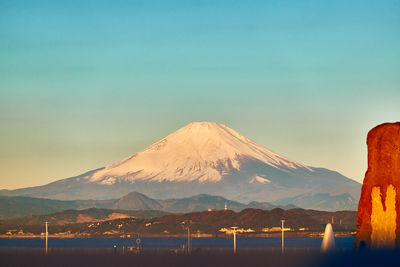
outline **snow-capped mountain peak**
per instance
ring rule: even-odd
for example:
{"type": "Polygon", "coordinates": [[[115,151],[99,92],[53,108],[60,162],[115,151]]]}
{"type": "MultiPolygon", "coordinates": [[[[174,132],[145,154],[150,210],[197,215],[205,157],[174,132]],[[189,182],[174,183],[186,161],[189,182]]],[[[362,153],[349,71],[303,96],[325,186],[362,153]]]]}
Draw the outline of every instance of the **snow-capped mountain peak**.
{"type": "Polygon", "coordinates": [[[220,123],[212,122],[193,122],[178,130],[140,152],[96,172],[87,179],[91,182],[110,185],[119,180],[134,182],[138,180],[145,181],[184,181],[215,182],[220,181],[224,175],[234,170],[240,170],[243,159],[249,158],[258,160],[277,169],[284,168],[294,169],[303,168],[312,171],[309,167],[279,155],[254,142],[237,132],[220,123]]]}
{"type": "Polygon", "coordinates": [[[134,191],[159,199],[183,198],[201,194],[206,194],[222,196],[237,201],[248,203],[254,201],[262,202],[285,201],[300,207],[309,208],[323,205],[324,209],[340,210],[349,208],[348,201],[343,198],[349,195],[355,200],[359,199],[361,185],[337,172],[322,168],[309,167],[279,155],[256,143],[237,132],[219,123],[203,122],[194,122],[180,129],[145,149],[121,161],[111,165],[84,173],[78,176],[60,180],[46,185],[3,192],[8,195],[19,195],[69,200],[84,199],[115,199],[134,191]]]}

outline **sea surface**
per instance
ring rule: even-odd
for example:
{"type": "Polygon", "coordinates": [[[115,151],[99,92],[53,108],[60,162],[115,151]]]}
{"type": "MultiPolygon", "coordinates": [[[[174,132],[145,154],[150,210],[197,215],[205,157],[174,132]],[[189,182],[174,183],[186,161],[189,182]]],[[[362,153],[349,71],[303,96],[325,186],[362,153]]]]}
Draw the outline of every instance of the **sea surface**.
{"type": "Polygon", "coordinates": [[[16,239],[0,238],[0,267],[31,266],[35,267],[58,266],[94,266],[98,267],[107,266],[141,266],[145,267],[164,266],[184,267],[225,266],[233,267],[254,266],[304,267],[371,266],[399,266],[400,258],[400,250],[356,250],[352,249],[354,237],[336,237],[336,250],[329,253],[321,253],[320,248],[322,237],[298,237],[285,239],[285,254],[281,250],[281,239],[276,237],[256,238],[250,238],[238,237],[237,242],[237,254],[233,256],[233,238],[193,238],[193,248],[190,255],[181,247],[188,241],[184,238],[142,238],[143,250],[133,249],[132,245],[137,242],[134,238],[49,238],[48,243],[48,253],[45,249],[45,239],[37,238],[24,238],[16,239]]]}
{"type": "MultiPolygon", "coordinates": [[[[175,249],[180,248],[188,243],[186,238],[142,238],[139,240],[135,238],[48,238],[48,244],[49,248],[111,248],[115,247],[134,246],[138,243],[142,245],[144,249],[175,249]]],[[[262,237],[243,238],[239,237],[237,240],[237,249],[275,249],[279,250],[281,247],[281,238],[273,237],[266,238],[262,237]]],[[[45,238],[0,238],[0,248],[45,248],[45,238]]],[[[192,240],[192,249],[228,249],[233,247],[233,238],[194,238],[192,240]]],[[[293,238],[285,238],[285,249],[319,249],[322,241],[322,237],[295,237],[293,238]]],[[[343,250],[351,250],[353,245],[354,237],[335,237],[336,249],[343,250]]]]}

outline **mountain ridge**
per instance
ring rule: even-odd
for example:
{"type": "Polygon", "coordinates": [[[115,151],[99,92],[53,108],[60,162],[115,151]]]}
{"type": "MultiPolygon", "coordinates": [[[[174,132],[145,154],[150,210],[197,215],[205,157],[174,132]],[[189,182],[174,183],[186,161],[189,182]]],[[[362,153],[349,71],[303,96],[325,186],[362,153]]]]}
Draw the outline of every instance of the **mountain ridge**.
{"type": "Polygon", "coordinates": [[[153,210],[162,212],[175,213],[202,211],[210,209],[222,210],[226,202],[230,210],[240,211],[246,208],[257,208],[266,210],[270,210],[278,207],[283,209],[294,208],[294,205],[273,205],[269,203],[263,202],[245,204],[229,200],[220,196],[214,196],[202,194],[186,198],[179,198],[163,200],[159,199],[153,199],[145,195],[138,192],[132,192],[119,199],[107,200],[70,200],[66,201],[36,198],[19,196],[13,197],[0,196],[0,220],[10,219],[15,218],[34,215],[44,215],[56,212],[61,212],[67,210],[73,210],[77,211],[92,208],[118,210],[139,211],[137,210],[149,211],[153,210]]]}

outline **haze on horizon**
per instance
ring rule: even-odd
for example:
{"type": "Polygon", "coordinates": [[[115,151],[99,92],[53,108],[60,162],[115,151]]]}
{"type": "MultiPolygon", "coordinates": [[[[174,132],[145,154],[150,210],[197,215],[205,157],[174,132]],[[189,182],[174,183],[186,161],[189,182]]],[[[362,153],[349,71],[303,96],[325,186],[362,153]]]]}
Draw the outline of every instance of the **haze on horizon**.
{"type": "Polygon", "coordinates": [[[318,1],[256,1],[252,2],[212,1],[73,1],[60,2],[46,1],[0,1],[0,188],[12,189],[43,184],[75,175],[116,162],[143,149],[192,121],[214,121],[222,123],[277,153],[307,165],[335,170],[361,183],[366,167],[366,133],[379,123],[400,121],[400,5],[398,1],[335,1],[331,3],[318,1]]]}

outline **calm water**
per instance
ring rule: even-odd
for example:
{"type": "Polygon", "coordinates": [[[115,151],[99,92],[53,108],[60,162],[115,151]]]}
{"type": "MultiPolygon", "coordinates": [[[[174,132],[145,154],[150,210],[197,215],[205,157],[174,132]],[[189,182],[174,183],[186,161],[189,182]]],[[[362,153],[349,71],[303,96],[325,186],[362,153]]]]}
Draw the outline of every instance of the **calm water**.
{"type": "MultiPolygon", "coordinates": [[[[49,238],[49,248],[112,248],[115,244],[117,247],[130,246],[134,244],[137,239],[131,238],[49,238]]],[[[279,249],[281,246],[281,239],[273,237],[265,238],[242,238],[238,237],[237,242],[238,248],[264,248],[279,249]]],[[[41,238],[0,238],[0,248],[41,248],[45,247],[45,240],[41,238]]],[[[141,238],[141,242],[144,248],[178,248],[187,243],[185,238],[141,238]]],[[[192,238],[192,245],[193,249],[198,248],[231,248],[233,245],[233,238],[192,238]]],[[[294,238],[285,238],[285,247],[289,249],[292,248],[304,248],[317,249],[321,247],[322,238],[318,237],[298,237],[294,238]]],[[[336,249],[346,250],[352,248],[354,237],[335,237],[336,249]]]]}

